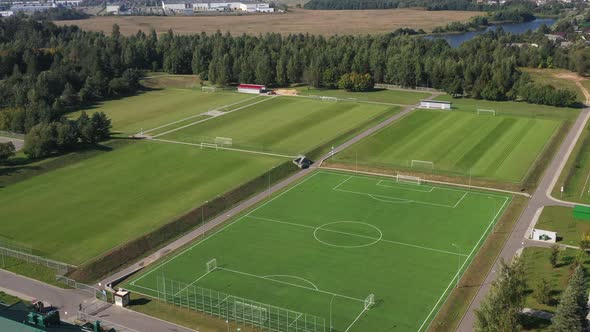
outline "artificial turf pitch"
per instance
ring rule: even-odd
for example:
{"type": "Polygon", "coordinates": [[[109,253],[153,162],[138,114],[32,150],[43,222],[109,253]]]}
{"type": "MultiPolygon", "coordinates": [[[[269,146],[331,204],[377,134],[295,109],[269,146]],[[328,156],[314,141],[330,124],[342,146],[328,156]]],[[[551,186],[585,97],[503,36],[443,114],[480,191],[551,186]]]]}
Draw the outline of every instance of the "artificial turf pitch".
{"type": "Polygon", "coordinates": [[[380,178],[341,172],[318,171],[205,238],[134,279],[126,286],[133,291],[158,298],[158,278],[162,277],[192,286],[210,289],[311,315],[319,316],[332,323],[333,331],[425,331],[444,300],[510,201],[510,196],[506,195],[424,184],[402,183],[390,178],[380,178]],[[370,294],[375,294],[375,305],[364,311],[364,299],[370,294]],[[215,257],[218,268],[208,274],[205,263],[215,257]]]}
{"type": "Polygon", "coordinates": [[[377,167],[392,167],[415,168],[411,160],[429,161],[433,163],[430,169],[420,168],[421,171],[440,172],[446,174],[477,177],[515,183],[521,183],[559,126],[561,121],[554,119],[535,118],[519,116],[492,115],[479,115],[475,112],[418,110],[358,143],[334,157],[334,162],[355,163],[377,167]]]}

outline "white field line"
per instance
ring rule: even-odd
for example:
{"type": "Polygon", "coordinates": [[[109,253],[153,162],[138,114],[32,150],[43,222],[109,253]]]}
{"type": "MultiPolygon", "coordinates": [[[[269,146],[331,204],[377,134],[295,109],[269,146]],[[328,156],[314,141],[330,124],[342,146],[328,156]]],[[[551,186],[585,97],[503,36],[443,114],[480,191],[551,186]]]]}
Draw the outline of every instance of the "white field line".
{"type": "Polygon", "coordinates": [[[398,183],[390,180],[379,180],[379,182],[375,185],[387,188],[392,188],[406,190],[419,192],[430,193],[436,188],[432,186],[425,186],[425,188],[428,187],[431,189],[427,190],[419,190],[410,188],[406,188],[402,186],[397,185],[388,185],[382,184],[383,182],[398,183]]]}
{"type": "Polygon", "coordinates": [[[183,291],[187,289],[191,286],[193,285],[202,279],[215,270],[215,269],[212,270],[207,272],[195,280],[179,291],[175,294],[173,295],[176,296],[183,291]]]}
{"type": "Polygon", "coordinates": [[[360,318],[367,310],[368,309],[364,308],[363,309],[360,313],[348,327],[345,331],[346,332],[348,332],[352,327],[360,318]]]}
{"type": "Polygon", "coordinates": [[[216,145],[207,146],[209,145],[203,145],[203,143],[191,143],[179,141],[170,140],[162,139],[152,138],[148,140],[154,141],[176,144],[193,146],[203,148],[207,148],[219,150],[224,150],[231,151],[248,153],[262,155],[292,159],[297,156],[292,156],[286,155],[267,152],[263,152],[259,151],[242,149],[225,147],[216,145]]]}
{"type": "Polygon", "coordinates": [[[454,208],[456,208],[465,197],[468,193],[469,192],[465,192],[465,193],[453,207],[454,208]]]}
{"type": "MultiPolygon", "coordinates": [[[[369,193],[353,191],[341,189],[332,189],[335,191],[354,194],[363,195],[367,196],[373,199],[378,200],[377,198],[394,200],[403,201],[421,204],[434,206],[448,208],[456,208],[457,204],[462,200],[462,198],[453,205],[447,205],[427,202],[410,199],[401,198],[393,196],[389,196],[374,194],[369,194],[369,193]]],[[[464,195],[469,192],[464,191],[464,195]]]]}
{"type": "Polygon", "coordinates": [[[580,193],[580,197],[581,199],[585,191],[585,189],[587,185],[590,178],[590,171],[589,171],[587,176],[585,180],[585,182],[580,193]]]}
{"type": "MultiPolygon", "coordinates": [[[[334,97],[335,98],[340,102],[361,103],[377,105],[393,106],[406,107],[411,106],[413,105],[403,104],[399,104],[382,102],[366,101],[355,99],[346,99],[334,97]]],[[[278,95],[281,97],[285,97],[290,98],[288,97],[303,98],[310,99],[318,101],[322,100],[316,96],[312,95],[278,95]]]]}
{"type": "MultiPolygon", "coordinates": [[[[357,234],[334,230],[327,228],[321,228],[322,231],[325,231],[340,234],[373,240],[378,240],[380,241],[397,245],[410,247],[425,250],[438,252],[448,254],[462,256],[466,257],[467,255],[449,251],[427,247],[411,244],[395,241],[377,238],[369,236],[357,234]]],[[[266,221],[289,225],[312,229],[315,230],[319,228],[316,227],[294,223],[287,222],[263,217],[254,216],[249,214],[247,217],[266,221]]]]}
{"type": "Polygon", "coordinates": [[[237,108],[230,111],[226,112],[222,115],[215,117],[206,118],[206,119],[194,122],[168,131],[152,136],[154,138],[168,134],[176,131],[181,130],[186,128],[203,122],[208,121],[215,118],[219,118],[220,116],[224,116],[231,113],[247,108],[251,106],[274,99],[277,96],[274,96],[246,105],[237,108]]]}
{"type": "Polygon", "coordinates": [[[294,321],[289,324],[288,327],[290,327],[297,322],[297,320],[301,317],[302,317],[303,314],[301,313],[299,313],[297,317],[296,317],[294,321]]]}
{"type": "Polygon", "coordinates": [[[219,302],[216,306],[217,307],[221,307],[222,303],[224,303],[227,299],[231,297],[231,295],[227,295],[226,297],[219,302]]]}
{"type": "MultiPolygon", "coordinates": [[[[163,128],[188,120],[198,117],[203,116],[208,112],[204,112],[191,116],[172,122],[153,128],[144,131],[144,133],[147,133],[163,128]]],[[[260,96],[256,96],[244,100],[229,104],[222,106],[221,106],[210,111],[218,111],[222,109],[228,108],[240,103],[246,102],[255,98],[257,98],[260,96]]]]}
{"type": "MultiPolygon", "coordinates": [[[[439,298],[428,315],[423,322],[418,331],[419,332],[423,329],[426,323],[432,315],[455,281],[458,277],[460,279],[462,275],[461,271],[470,260],[475,251],[478,247],[485,236],[500,214],[503,210],[506,204],[510,200],[505,196],[505,201],[496,213],[490,222],[488,226],[484,231],[480,238],[476,243],[471,251],[455,275],[451,280],[449,284],[445,290],[439,298]]],[[[432,322],[432,320],[425,329],[427,330],[432,322]]],[[[440,309],[437,310],[437,314],[440,309]]]]}
{"type": "Polygon", "coordinates": [[[344,180],[334,187],[331,189],[335,190],[342,185],[348,181],[352,178],[354,177],[352,176],[350,176],[344,180]]]}
{"type": "Polygon", "coordinates": [[[385,199],[378,197],[375,196],[371,194],[366,194],[373,199],[381,202],[397,204],[408,204],[413,202],[414,201],[408,200],[395,198],[385,199]]]}
{"type": "Polygon", "coordinates": [[[262,276],[252,274],[245,272],[240,271],[227,268],[221,268],[221,267],[217,269],[244,275],[252,277],[271,281],[291,286],[309,290],[339,297],[357,301],[364,303],[364,299],[360,299],[340,294],[313,288],[303,286],[282,281],[274,279],[266,278],[262,276]]]}
{"type": "MultiPolygon", "coordinates": [[[[432,180],[428,180],[424,179],[424,182],[464,188],[498,192],[524,196],[530,199],[531,195],[527,193],[513,191],[494,188],[489,187],[475,186],[471,185],[448,182],[432,180]]],[[[352,177],[367,178],[373,179],[376,177],[396,178],[395,175],[381,173],[361,171],[352,171],[344,168],[326,167],[322,166],[321,169],[326,171],[322,172],[328,174],[349,173],[364,174],[368,176],[360,176],[356,175],[352,177]]],[[[497,195],[489,193],[485,193],[474,191],[470,191],[471,194],[475,194],[505,198],[505,196],[497,195]]],[[[465,191],[463,190],[453,189],[449,188],[444,188],[445,190],[456,191],[465,191]]]]}
{"type": "MultiPolygon", "coordinates": [[[[197,242],[191,246],[171,257],[163,262],[152,270],[146,273],[138,278],[133,282],[138,282],[145,277],[161,268],[173,260],[189,251],[193,249],[202,243],[218,234],[228,227],[244,219],[248,215],[246,214],[233,221],[222,227],[218,230],[209,236],[202,240],[197,242]]],[[[252,213],[263,207],[307,181],[315,176],[321,172],[316,172],[284,191],[273,197],[269,200],[263,203],[249,212],[248,214],[252,213]]]]}
{"type": "Polygon", "coordinates": [[[290,275],[284,275],[280,274],[282,275],[267,275],[263,277],[265,278],[272,279],[272,277],[283,277],[294,278],[305,282],[311,285],[317,290],[319,290],[319,289],[315,284],[308,280],[307,279],[296,276],[290,275]]]}

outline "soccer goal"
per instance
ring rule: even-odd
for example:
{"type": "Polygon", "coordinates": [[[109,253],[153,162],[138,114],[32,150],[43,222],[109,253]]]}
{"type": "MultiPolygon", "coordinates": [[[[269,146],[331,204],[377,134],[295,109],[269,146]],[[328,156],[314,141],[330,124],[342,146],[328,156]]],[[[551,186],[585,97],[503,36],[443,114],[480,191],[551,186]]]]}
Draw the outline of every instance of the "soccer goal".
{"type": "Polygon", "coordinates": [[[234,301],[233,312],[234,317],[238,318],[244,321],[251,322],[259,325],[263,325],[268,319],[268,312],[266,308],[243,302],[239,301],[234,301]]]}
{"type": "Polygon", "coordinates": [[[216,150],[220,149],[219,148],[217,144],[209,143],[202,142],[200,145],[201,149],[206,148],[211,148],[216,150]]]}
{"type": "Polygon", "coordinates": [[[397,182],[404,183],[408,183],[415,184],[419,185],[422,184],[422,179],[419,177],[406,175],[398,174],[396,177],[397,182]]]}
{"type": "Polygon", "coordinates": [[[338,102],[338,98],[334,97],[324,96],[320,96],[320,100],[322,101],[331,102],[338,102]]]}
{"type": "Polygon", "coordinates": [[[232,146],[233,142],[233,140],[232,138],[222,137],[216,137],[214,141],[216,145],[217,144],[223,146],[232,146]]]}
{"type": "Polygon", "coordinates": [[[202,86],[201,89],[202,92],[209,93],[217,92],[217,88],[212,86],[202,86]]]}
{"type": "Polygon", "coordinates": [[[207,273],[210,273],[214,271],[217,267],[217,263],[216,259],[211,259],[206,263],[207,273]]]}
{"type": "Polygon", "coordinates": [[[432,161],[416,160],[411,160],[411,167],[414,168],[421,168],[432,169],[434,168],[434,164],[432,161]]]}
{"type": "Polygon", "coordinates": [[[489,115],[494,116],[496,115],[496,111],[495,110],[487,109],[477,109],[477,115],[489,115]]]}
{"type": "Polygon", "coordinates": [[[366,310],[370,309],[375,303],[374,300],[374,294],[369,294],[371,295],[368,295],[364,302],[364,306],[365,310],[366,310]]]}

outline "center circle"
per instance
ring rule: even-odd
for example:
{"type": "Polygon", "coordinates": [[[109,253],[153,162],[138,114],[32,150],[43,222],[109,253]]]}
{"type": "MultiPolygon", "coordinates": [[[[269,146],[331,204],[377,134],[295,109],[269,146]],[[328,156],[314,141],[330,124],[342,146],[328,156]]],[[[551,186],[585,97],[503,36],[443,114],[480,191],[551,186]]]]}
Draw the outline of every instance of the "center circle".
{"type": "Polygon", "coordinates": [[[327,223],[315,228],[314,233],[314,238],[319,242],[325,245],[340,248],[358,248],[370,246],[378,242],[383,238],[383,234],[379,228],[370,224],[356,221],[337,221],[333,222],[327,223]],[[323,231],[342,235],[355,237],[367,240],[366,243],[360,244],[347,244],[332,240],[332,242],[326,239],[322,240],[319,235],[323,231]],[[344,226],[350,228],[350,225],[355,225],[355,224],[371,230],[372,232],[376,231],[376,237],[360,234],[355,234],[345,230],[341,231],[336,228],[340,227],[344,226]]]}

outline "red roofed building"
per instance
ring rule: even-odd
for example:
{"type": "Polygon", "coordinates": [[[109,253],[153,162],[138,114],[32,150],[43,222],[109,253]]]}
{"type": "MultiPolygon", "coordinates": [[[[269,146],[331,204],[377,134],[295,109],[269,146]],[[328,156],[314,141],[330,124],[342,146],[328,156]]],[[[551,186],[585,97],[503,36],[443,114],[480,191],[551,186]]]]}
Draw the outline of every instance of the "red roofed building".
{"type": "Polygon", "coordinates": [[[258,94],[263,93],[266,89],[267,88],[263,85],[247,84],[240,84],[238,87],[238,92],[243,93],[258,94]]]}

